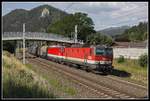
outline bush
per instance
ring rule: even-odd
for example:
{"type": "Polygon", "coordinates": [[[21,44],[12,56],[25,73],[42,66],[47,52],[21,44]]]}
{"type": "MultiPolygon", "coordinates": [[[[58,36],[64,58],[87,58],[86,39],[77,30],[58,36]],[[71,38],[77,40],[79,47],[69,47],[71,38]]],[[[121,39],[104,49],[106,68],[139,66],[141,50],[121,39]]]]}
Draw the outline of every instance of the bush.
{"type": "Polygon", "coordinates": [[[11,57],[12,53],[11,55],[8,51],[3,51],[3,55],[6,56],[11,57]]]}
{"type": "Polygon", "coordinates": [[[145,67],[146,66],[147,68],[147,61],[148,57],[147,54],[144,54],[140,56],[138,60],[139,65],[143,67],[145,67]]]}
{"type": "Polygon", "coordinates": [[[123,63],[125,61],[124,56],[120,55],[120,56],[117,60],[118,63],[123,63]]]}

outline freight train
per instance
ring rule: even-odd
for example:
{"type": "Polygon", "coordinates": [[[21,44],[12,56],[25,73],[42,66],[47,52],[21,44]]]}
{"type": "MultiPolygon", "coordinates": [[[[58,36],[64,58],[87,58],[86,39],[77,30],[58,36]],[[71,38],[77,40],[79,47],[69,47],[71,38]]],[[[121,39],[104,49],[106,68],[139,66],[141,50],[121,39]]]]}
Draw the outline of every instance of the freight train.
{"type": "Polygon", "coordinates": [[[67,64],[68,63],[77,65],[79,67],[84,67],[88,71],[94,70],[99,71],[106,73],[110,72],[112,70],[113,66],[112,67],[113,55],[113,49],[111,47],[101,46],[82,47],[68,47],[60,46],[56,45],[58,46],[49,46],[33,47],[29,48],[29,53],[49,60],[54,61],[58,63],[63,63],[67,64]]]}

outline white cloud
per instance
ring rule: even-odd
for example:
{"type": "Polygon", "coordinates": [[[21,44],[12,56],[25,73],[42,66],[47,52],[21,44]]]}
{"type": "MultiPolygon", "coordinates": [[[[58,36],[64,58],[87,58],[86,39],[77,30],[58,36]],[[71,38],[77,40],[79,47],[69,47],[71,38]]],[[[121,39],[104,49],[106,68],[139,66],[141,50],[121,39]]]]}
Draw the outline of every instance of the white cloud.
{"type": "Polygon", "coordinates": [[[43,4],[47,4],[62,10],[64,10],[69,13],[81,12],[85,12],[86,13],[91,17],[95,24],[95,29],[100,29],[104,27],[113,26],[117,26],[125,24],[132,24],[142,20],[142,21],[147,20],[148,20],[148,2],[37,2],[43,4]],[[116,23],[120,23],[121,24],[116,24],[116,23]],[[121,23],[122,22],[124,23],[121,23]]]}
{"type": "Polygon", "coordinates": [[[144,18],[142,19],[138,19],[142,17],[148,17],[148,3],[140,2],[58,2],[56,3],[47,3],[55,7],[57,7],[63,10],[65,10],[70,13],[80,12],[84,12],[88,14],[93,20],[95,25],[95,29],[97,30],[108,27],[117,26],[127,24],[132,24],[139,21],[144,20],[144,18]],[[71,5],[70,7],[68,6],[71,5]]]}

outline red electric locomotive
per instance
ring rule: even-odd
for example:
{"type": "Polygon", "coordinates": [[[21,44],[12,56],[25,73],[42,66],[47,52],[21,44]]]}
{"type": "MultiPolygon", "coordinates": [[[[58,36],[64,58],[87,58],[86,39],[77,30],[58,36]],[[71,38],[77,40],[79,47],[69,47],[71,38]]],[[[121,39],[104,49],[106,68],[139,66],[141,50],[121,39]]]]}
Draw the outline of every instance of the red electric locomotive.
{"type": "Polygon", "coordinates": [[[48,47],[47,50],[47,58],[51,60],[53,60],[59,62],[67,62],[78,65],[78,66],[82,66],[86,67],[86,70],[91,70],[93,69],[104,72],[108,72],[108,71],[112,70],[113,66],[112,67],[113,56],[113,52],[112,48],[103,46],[87,47],[66,47],[60,46],[57,46],[53,47],[48,47]]]}

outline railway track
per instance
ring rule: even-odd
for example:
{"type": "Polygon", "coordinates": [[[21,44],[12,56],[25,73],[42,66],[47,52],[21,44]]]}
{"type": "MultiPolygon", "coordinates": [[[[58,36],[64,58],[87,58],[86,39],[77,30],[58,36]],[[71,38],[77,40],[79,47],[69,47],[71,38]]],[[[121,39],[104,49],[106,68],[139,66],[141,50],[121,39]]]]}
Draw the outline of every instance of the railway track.
{"type": "Polygon", "coordinates": [[[39,64],[37,62],[40,62],[35,60],[34,61],[30,59],[30,62],[34,63],[34,64],[38,64],[38,66],[42,66],[43,69],[45,69],[46,71],[49,71],[50,69],[53,70],[56,73],[62,74],[64,78],[64,77],[74,82],[75,83],[80,85],[92,91],[101,97],[103,98],[112,98],[111,96],[108,95],[103,93],[104,93],[96,90],[90,87],[87,84],[85,84],[79,81],[79,80],[77,80],[77,78],[72,76],[72,75],[69,74],[69,73],[66,73],[66,72],[59,70],[58,69],[54,68],[53,67],[51,68],[48,65],[46,65],[45,64],[43,65],[43,64],[39,64]],[[43,67],[44,66],[44,67],[43,67]]]}
{"type": "Polygon", "coordinates": [[[96,92],[101,96],[108,98],[139,98],[141,97],[134,95],[136,94],[130,94],[126,92],[119,90],[117,90],[113,88],[103,85],[102,83],[97,81],[97,80],[90,78],[84,75],[80,74],[76,72],[71,71],[68,69],[66,69],[66,66],[52,62],[44,59],[38,58],[33,58],[35,59],[29,59],[31,63],[32,62],[39,65],[39,66],[43,66],[43,68],[48,69],[46,70],[53,69],[55,71],[56,71],[65,75],[69,77],[67,78],[69,78],[85,86],[89,87],[89,88],[94,90],[96,92]]]}

